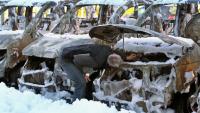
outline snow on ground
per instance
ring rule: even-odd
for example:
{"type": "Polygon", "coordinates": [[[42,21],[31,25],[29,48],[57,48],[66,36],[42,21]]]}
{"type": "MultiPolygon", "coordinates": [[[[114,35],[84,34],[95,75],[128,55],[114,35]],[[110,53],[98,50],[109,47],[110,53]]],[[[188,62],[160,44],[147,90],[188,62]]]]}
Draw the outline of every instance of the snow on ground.
{"type": "Polygon", "coordinates": [[[13,88],[7,88],[4,83],[0,83],[0,113],[136,113],[132,111],[127,111],[125,110],[117,111],[114,106],[110,108],[108,107],[104,104],[98,102],[90,101],[84,99],[79,101],[80,100],[75,101],[73,104],[69,104],[65,103],[66,102],[62,100],[58,101],[53,101],[45,98],[39,95],[37,95],[31,92],[23,92],[23,93],[18,91],[13,88]]]}

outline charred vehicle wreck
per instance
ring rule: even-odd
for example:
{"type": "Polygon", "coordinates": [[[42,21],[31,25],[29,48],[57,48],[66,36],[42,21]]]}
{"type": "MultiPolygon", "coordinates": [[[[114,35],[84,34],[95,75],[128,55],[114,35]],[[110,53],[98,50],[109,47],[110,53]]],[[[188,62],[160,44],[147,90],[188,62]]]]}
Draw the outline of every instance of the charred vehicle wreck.
{"type": "MultiPolygon", "coordinates": [[[[148,112],[165,113],[173,109],[177,112],[185,112],[183,107],[189,107],[186,103],[173,100],[177,94],[188,94],[186,101],[192,96],[190,90],[193,89],[193,92],[197,91],[196,87],[191,86],[195,84],[198,77],[196,71],[199,66],[199,58],[200,54],[199,50],[199,46],[190,39],[180,38],[165,35],[149,30],[140,27],[123,25],[117,25],[107,25],[95,27],[90,31],[90,37],[98,38],[105,41],[114,47],[113,49],[121,52],[122,57],[124,61],[119,69],[110,70],[108,67],[101,71],[100,77],[94,81],[95,92],[93,93],[95,100],[105,102],[109,105],[115,105],[120,108],[131,109],[140,112],[148,112]],[[129,36],[137,37],[138,36],[141,38],[126,38],[129,36]],[[179,103],[181,106],[176,107],[179,103]]],[[[23,55],[29,57],[22,69],[21,78],[19,79],[20,91],[32,89],[37,93],[45,95],[50,98],[58,99],[59,98],[67,98],[74,92],[73,81],[66,77],[66,75],[60,67],[59,57],[62,48],[72,47],[90,44],[95,44],[94,40],[87,38],[89,37],[81,38],[69,38],[64,39],[60,38],[41,38],[33,42],[23,50],[23,55]]]]}
{"type": "MultiPolygon", "coordinates": [[[[72,84],[67,84],[68,80],[63,74],[64,74],[62,70],[60,69],[59,64],[60,64],[59,60],[60,52],[64,46],[69,46],[69,47],[77,45],[93,44],[96,42],[87,35],[82,35],[64,34],[60,32],[59,33],[61,34],[57,34],[57,32],[52,31],[47,33],[45,33],[41,32],[40,37],[32,41],[26,46],[25,47],[24,45],[25,49],[20,49],[21,53],[22,52],[21,56],[26,57],[26,62],[22,68],[21,75],[20,79],[18,81],[19,85],[19,89],[22,91],[28,89],[32,89],[37,93],[41,93],[44,95],[49,95],[54,94],[56,95],[54,99],[61,97],[66,98],[64,97],[69,97],[69,95],[65,95],[68,91],[72,93],[73,88],[68,87],[72,84]]],[[[62,26],[66,25],[68,21],[67,14],[64,15],[64,16],[66,20],[62,22],[63,16],[61,19],[54,28],[57,29],[67,30],[69,28],[65,27],[60,27],[61,24],[62,26]]],[[[22,43],[22,40],[18,42],[22,43]]],[[[39,33],[39,30],[36,32],[39,33]]],[[[69,13],[69,11],[66,12],[69,13]]],[[[21,59],[16,59],[19,60],[21,59]]]]}
{"type": "Polygon", "coordinates": [[[115,105],[119,106],[123,108],[133,109],[139,112],[147,112],[166,113],[170,111],[170,108],[174,109],[176,113],[189,113],[188,109],[193,110],[197,108],[194,103],[189,105],[188,103],[195,92],[198,91],[198,77],[196,72],[199,67],[199,56],[200,54],[199,47],[193,40],[179,37],[177,38],[156,33],[145,29],[132,26],[116,25],[106,25],[93,28],[90,32],[90,36],[93,37],[99,38],[108,42],[113,43],[115,49],[123,51],[125,55],[124,63],[120,67],[119,71],[113,71],[106,69],[99,79],[95,81],[96,92],[94,93],[94,97],[98,100],[106,102],[110,105],[115,105]],[[125,33],[148,34],[157,37],[152,37],[144,38],[143,36],[139,38],[122,38],[127,35],[125,33]],[[124,71],[130,76],[125,79],[123,77],[124,71]],[[180,100],[185,97],[185,100],[180,100]],[[184,95],[189,94],[186,96],[184,95]]]}
{"type": "MultiPolygon", "coordinates": [[[[1,35],[2,35],[0,39],[1,39],[1,72],[2,80],[9,86],[13,86],[17,87],[17,79],[20,75],[20,70],[24,63],[26,58],[25,58],[22,56],[20,51],[25,47],[31,42],[35,40],[39,35],[40,34],[36,33],[37,26],[39,23],[44,11],[45,11],[50,7],[52,7],[52,5],[55,5],[55,2],[51,1],[53,2],[42,3],[42,2],[37,4],[39,4],[43,6],[35,17],[26,28],[26,30],[12,31],[0,31],[2,32],[1,35]]],[[[14,7],[18,5],[13,5],[12,2],[8,2],[6,5],[6,9],[10,7],[14,7]]],[[[35,6],[33,4],[37,3],[37,2],[32,1],[35,3],[29,3],[29,5],[27,7],[31,4],[31,6],[35,6]]],[[[27,6],[22,4],[18,6],[22,6],[26,7],[27,6]]]]}
{"type": "MultiPolygon", "coordinates": [[[[55,76],[55,75],[59,75],[57,71],[56,71],[58,67],[54,67],[59,63],[58,59],[60,51],[61,51],[62,47],[66,47],[63,45],[67,45],[70,47],[74,45],[72,44],[78,45],[82,45],[87,44],[96,43],[95,41],[91,40],[89,36],[87,35],[71,35],[65,34],[65,31],[69,28],[65,25],[70,23],[70,18],[68,13],[75,13],[80,7],[94,5],[98,4],[103,5],[103,6],[108,4],[115,5],[117,4],[107,3],[106,4],[101,1],[101,3],[90,3],[82,4],[82,2],[78,3],[75,7],[76,8],[69,10],[71,11],[67,11],[67,14],[63,15],[58,23],[54,27],[49,34],[48,32],[38,39],[34,41],[23,50],[23,56],[26,56],[28,59],[23,67],[23,70],[21,74],[21,78],[19,79],[20,89],[23,90],[23,87],[34,89],[37,92],[42,94],[43,90],[48,89],[48,87],[53,87],[54,90],[49,92],[61,91],[58,87],[58,84],[53,83],[53,79],[51,78],[60,78],[55,76]],[[46,75],[46,72],[50,72],[52,73],[48,74],[50,81],[46,83],[45,79],[44,79],[46,75]],[[44,48],[40,51],[39,49],[40,47],[44,48]],[[46,64],[42,66],[41,65],[41,64],[46,64]],[[59,32],[57,31],[59,28],[59,32]],[[49,64],[47,63],[52,62],[49,64]],[[55,34],[58,33],[60,34],[55,34]],[[80,37],[82,38],[77,38],[80,37]]],[[[65,78],[61,78],[60,82],[63,88],[66,84],[63,82],[66,82],[65,78]]]]}
{"type": "Polygon", "coordinates": [[[22,77],[18,79],[19,84],[19,88],[21,91],[29,89],[32,89],[34,92],[39,93],[53,99],[68,98],[70,98],[69,94],[74,91],[73,85],[73,81],[72,81],[66,77],[66,75],[63,71],[60,66],[60,62],[59,58],[63,47],[70,47],[88,44],[95,44],[95,41],[87,37],[79,37],[81,38],[73,37],[62,38],[58,35],[54,34],[54,37],[49,37],[45,36],[33,42],[29,45],[23,50],[23,55],[27,57],[28,58],[25,64],[22,69],[21,76],[22,77]]]}
{"type": "MultiPolygon", "coordinates": [[[[6,37],[7,34],[4,32],[1,46],[3,46],[0,53],[2,54],[1,61],[3,67],[1,69],[2,77],[7,77],[6,79],[10,84],[19,85],[19,91],[30,90],[52,99],[68,99],[74,92],[74,81],[67,78],[66,74],[60,66],[61,62],[59,58],[63,48],[71,48],[91,44],[97,44],[95,38],[94,40],[89,37],[97,38],[105,42],[106,46],[113,49],[113,51],[118,52],[123,60],[118,68],[112,68],[105,66],[104,69],[100,70],[99,77],[93,81],[94,89],[93,95],[94,100],[103,102],[110,106],[111,105],[115,105],[118,109],[122,108],[136,111],[138,113],[172,113],[170,112],[182,113],[197,112],[199,108],[200,104],[198,95],[199,91],[199,78],[197,73],[200,63],[200,47],[193,40],[180,37],[169,36],[153,31],[132,25],[133,26],[119,24],[119,25],[116,24],[119,18],[126,8],[120,7],[110,21],[113,25],[104,25],[92,28],[89,33],[90,37],[86,35],[80,35],[64,34],[67,27],[64,25],[71,23],[67,14],[63,16],[58,24],[53,27],[56,28],[49,33],[38,32],[38,24],[41,20],[43,12],[50,7],[55,6],[55,2],[46,2],[36,16],[27,27],[23,34],[18,32],[14,34],[11,39],[6,37]],[[59,30],[59,34],[51,33],[55,31],[59,30]],[[17,69],[19,74],[15,74],[17,69]],[[9,79],[14,79],[13,82],[9,79]],[[9,70],[9,72],[4,72],[9,70]]],[[[136,23],[136,25],[141,26],[146,17],[141,17],[136,23]]],[[[127,2],[128,8],[134,5],[132,2],[127,2]]],[[[198,35],[191,37],[192,39],[197,38],[198,35]]],[[[76,7],[78,8],[84,6],[81,4],[76,7]]]]}
{"type": "MultiPolygon", "coordinates": [[[[194,15],[193,15],[192,19],[186,24],[185,33],[184,35],[187,37],[189,37],[195,41],[199,46],[200,43],[199,38],[199,34],[198,30],[199,26],[198,27],[199,23],[200,15],[198,14],[194,15]]],[[[199,94],[199,90],[200,92],[199,87],[198,89],[192,96],[190,100],[190,103],[193,105],[195,105],[195,108],[192,110],[198,113],[200,112],[200,107],[199,96],[200,98],[199,94]]],[[[198,70],[198,73],[200,73],[200,70],[198,70]]]]}

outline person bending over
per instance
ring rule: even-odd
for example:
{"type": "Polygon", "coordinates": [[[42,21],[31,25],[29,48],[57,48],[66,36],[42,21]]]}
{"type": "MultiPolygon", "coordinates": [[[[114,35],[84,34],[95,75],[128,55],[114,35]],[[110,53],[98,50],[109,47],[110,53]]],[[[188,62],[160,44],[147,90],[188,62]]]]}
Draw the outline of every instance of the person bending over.
{"type": "Polygon", "coordinates": [[[103,45],[87,44],[89,45],[84,45],[69,47],[63,48],[62,54],[61,57],[61,66],[62,70],[66,73],[66,76],[74,82],[75,91],[74,92],[72,96],[72,101],[75,101],[76,99],[80,99],[85,97],[86,83],[86,81],[90,81],[90,78],[88,78],[89,73],[99,72],[99,70],[101,70],[107,67],[116,67],[120,65],[121,62],[122,64],[122,60],[120,56],[114,53],[114,52],[110,47],[103,45]],[[118,56],[116,57],[110,58],[112,56],[118,56]],[[109,59],[113,59],[108,61],[108,57],[109,59]]]}

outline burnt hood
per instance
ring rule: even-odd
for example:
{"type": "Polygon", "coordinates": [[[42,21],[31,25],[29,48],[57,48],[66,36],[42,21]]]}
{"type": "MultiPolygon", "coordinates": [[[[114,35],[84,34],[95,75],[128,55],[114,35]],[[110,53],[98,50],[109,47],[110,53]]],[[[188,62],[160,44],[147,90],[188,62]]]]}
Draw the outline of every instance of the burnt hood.
{"type": "Polygon", "coordinates": [[[139,34],[148,35],[152,37],[157,37],[164,41],[165,42],[171,44],[176,44],[187,47],[190,47],[194,44],[191,44],[179,38],[167,35],[154,31],[140,27],[132,25],[116,24],[110,24],[106,25],[102,25],[95,27],[94,27],[90,30],[89,34],[91,38],[97,38],[101,40],[103,40],[109,43],[115,43],[121,39],[122,38],[124,37],[120,36],[125,33],[134,33],[139,34]]]}
{"type": "Polygon", "coordinates": [[[120,34],[127,33],[134,33],[148,35],[154,35],[150,32],[147,32],[149,31],[140,27],[134,26],[130,25],[132,26],[121,24],[113,24],[111,25],[102,25],[92,28],[89,33],[90,37],[95,38],[97,38],[105,41],[111,43],[115,43],[121,39],[121,38],[120,34]]]}

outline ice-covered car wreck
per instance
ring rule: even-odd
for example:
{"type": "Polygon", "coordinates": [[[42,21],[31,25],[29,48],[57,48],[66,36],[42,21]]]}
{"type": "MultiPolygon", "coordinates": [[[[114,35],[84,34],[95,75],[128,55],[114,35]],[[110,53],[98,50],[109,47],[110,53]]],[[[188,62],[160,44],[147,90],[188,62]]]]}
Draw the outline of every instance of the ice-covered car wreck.
{"type": "Polygon", "coordinates": [[[124,107],[129,109],[133,109],[138,112],[159,113],[163,113],[170,112],[172,108],[177,113],[188,113],[191,108],[194,112],[195,104],[193,103],[189,104],[190,100],[190,96],[198,90],[198,77],[196,71],[200,64],[200,47],[190,39],[187,39],[179,37],[166,36],[149,30],[134,26],[114,25],[106,25],[93,28],[90,32],[90,36],[93,37],[99,38],[105,41],[114,43],[114,48],[123,52],[125,56],[124,62],[118,70],[113,70],[105,69],[105,70],[99,79],[94,82],[96,90],[94,97],[98,100],[105,101],[110,104],[121,105],[122,109],[124,107]],[[127,33],[131,33],[138,34],[135,36],[140,36],[140,38],[125,38],[127,33]],[[148,34],[156,37],[148,37],[146,38],[140,35],[148,34]],[[124,72],[129,73],[129,77],[124,78],[124,72]]]}
{"type": "Polygon", "coordinates": [[[88,35],[79,35],[81,36],[65,34],[64,35],[56,34],[51,34],[49,35],[45,35],[39,39],[33,42],[29,45],[23,50],[23,55],[27,57],[27,60],[25,64],[22,69],[21,76],[22,77],[18,80],[20,88],[18,88],[22,91],[27,89],[31,89],[35,92],[44,95],[48,96],[50,98],[55,99],[66,98],[70,98],[69,93],[73,92],[73,82],[68,79],[63,71],[60,66],[60,62],[59,57],[63,47],[68,47],[82,45],[89,44],[93,44],[96,42],[92,39],[90,39],[88,35]]]}
{"type": "MultiPolygon", "coordinates": [[[[38,23],[39,23],[43,13],[50,7],[56,3],[52,1],[52,3],[41,3],[43,7],[41,9],[34,19],[33,20],[27,27],[26,30],[17,30],[11,31],[11,29],[9,30],[4,30],[0,31],[0,45],[1,43],[0,50],[1,55],[0,64],[1,64],[0,71],[1,69],[0,79],[5,82],[10,86],[15,86],[17,85],[16,78],[19,74],[20,69],[24,62],[24,58],[21,57],[20,50],[22,49],[32,41],[36,39],[38,36],[35,29],[36,29],[38,23]]],[[[12,8],[15,7],[29,7],[29,4],[28,6],[21,4],[8,4],[12,2],[8,2],[5,7],[2,7],[1,11],[0,15],[1,14],[6,11],[6,9],[12,8]]],[[[32,4],[31,4],[31,6],[36,6],[32,4]]]]}
{"type": "MultiPolygon", "coordinates": [[[[94,81],[95,91],[93,94],[95,99],[104,102],[110,105],[114,104],[120,108],[131,109],[139,113],[143,112],[156,113],[167,113],[174,110],[178,113],[183,113],[187,107],[190,109],[190,106],[186,106],[190,96],[197,90],[191,85],[198,85],[196,81],[198,77],[196,71],[199,66],[200,49],[198,45],[191,40],[179,37],[174,37],[161,34],[150,30],[135,26],[120,25],[116,25],[106,25],[95,27],[89,33],[91,38],[98,38],[107,42],[107,44],[112,45],[113,49],[119,52],[124,62],[122,64],[119,68],[110,69],[105,66],[105,70],[101,70],[100,77],[94,81]],[[174,100],[174,98],[179,98],[178,100],[174,100]],[[184,97],[185,94],[188,95],[184,97]]],[[[54,35],[50,36],[44,36],[28,45],[23,51],[23,55],[27,57],[28,59],[22,69],[21,76],[19,80],[20,90],[33,89],[36,93],[40,93],[54,99],[63,98],[68,98],[70,93],[73,93],[73,82],[66,77],[64,71],[59,67],[60,63],[59,59],[62,48],[72,47],[96,43],[93,39],[89,39],[87,35],[80,35],[81,38],[78,38],[78,35],[54,35]]],[[[194,107],[191,103],[192,107],[194,107]]]]}

